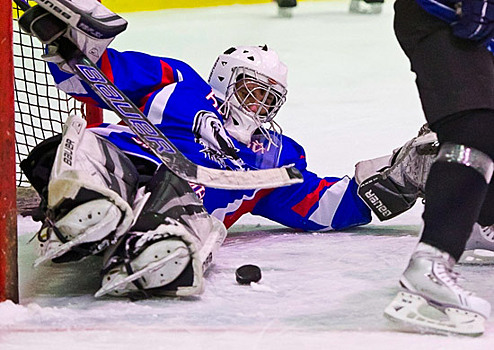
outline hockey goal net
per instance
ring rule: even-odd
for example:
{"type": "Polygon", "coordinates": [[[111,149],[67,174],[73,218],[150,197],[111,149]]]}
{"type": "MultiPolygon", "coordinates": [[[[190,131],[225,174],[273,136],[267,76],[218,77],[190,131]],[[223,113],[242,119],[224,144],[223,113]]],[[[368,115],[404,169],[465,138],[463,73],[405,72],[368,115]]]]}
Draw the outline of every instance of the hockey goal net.
{"type": "MultiPolygon", "coordinates": [[[[20,163],[38,143],[61,132],[63,123],[70,114],[75,113],[87,117],[89,125],[102,121],[102,112],[97,108],[86,106],[57,89],[45,63],[41,58],[43,47],[37,39],[22,32],[18,26],[18,19],[22,13],[13,1],[10,9],[6,0],[0,3],[1,10],[0,25],[2,42],[10,42],[12,48],[1,46],[1,61],[3,70],[0,88],[2,111],[2,130],[4,141],[14,131],[16,141],[9,144],[14,150],[2,146],[2,159],[5,158],[15,166],[15,174],[9,174],[7,168],[2,175],[1,198],[9,198],[9,201],[1,201],[0,211],[5,212],[14,208],[14,218],[9,218],[8,222],[3,222],[0,231],[0,301],[7,299],[17,301],[17,252],[15,223],[17,210],[36,204],[37,199],[33,191],[29,189],[29,183],[20,168],[20,163]],[[12,72],[14,78],[11,82],[12,72]]],[[[7,165],[2,161],[2,167],[7,165]]]]}

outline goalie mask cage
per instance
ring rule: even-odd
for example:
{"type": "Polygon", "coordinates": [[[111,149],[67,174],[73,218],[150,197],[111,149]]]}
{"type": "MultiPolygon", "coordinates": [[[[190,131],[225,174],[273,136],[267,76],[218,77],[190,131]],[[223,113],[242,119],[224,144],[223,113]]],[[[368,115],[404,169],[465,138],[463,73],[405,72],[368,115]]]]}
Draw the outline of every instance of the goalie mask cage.
{"type": "Polygon", "coordinates": [[[8,1],[0,1],[0,60],[1,64],[0,81],[0,128],[2,144],[0,151],[3,171],[0,177],[0,209],[2,214],[0,220],[0,301],[8,299],[18,302],[17,271],[17,240],[16,223],[18,206],[31,205],[33,199],[30,195],[32,191],[22,190],[29,188],[29,183],[20,168],[20,163],[38,143],[61,132],[63,123],[70,114],[75,113],[85,116],[89,124],[102,122],[102,112],[98,108],[87,106],[66,95],[57,89],[45,63],[41,58],[43,47],[37,39],[21,31],[18,26],[17,20],[22,13],[14,2],[8,8],[8,1]]]}

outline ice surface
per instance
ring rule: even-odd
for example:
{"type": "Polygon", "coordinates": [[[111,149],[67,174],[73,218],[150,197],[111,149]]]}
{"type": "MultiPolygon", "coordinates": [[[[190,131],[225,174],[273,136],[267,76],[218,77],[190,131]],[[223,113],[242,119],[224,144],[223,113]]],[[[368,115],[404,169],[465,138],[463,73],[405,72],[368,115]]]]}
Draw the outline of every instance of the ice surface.
{"type": "MultiPolygon", "coordinates": [[[[373,221],[371,225],[342,232],[308,233],[288,229],[264,219],[248,216],[232,228],[215,265],[208,274],[205,294],[198,298],[157,299],[134,302],[111,298],[94,299],[91,295],[98,289],[100,260],[96,258],[65,266],[48,265],[34,270],[31,266],[35,258],[35,243],[27,244],[39,226],[28,219],[19,217],[20,305],[0,302],[0,349],[353,349],[433,349],[462,350],[491,349],[494,345],[494,328],[491,318],[484,336],[476,339],[405,333],[382,317],[383,310],[398,289],[397,281],[417,240],[420,229],[421,204],[403,215],[384,223],[373,221]],[[235,268],[248,263],[261,266],[263,277],[259,284],[244,287],[235,283],[235,268]]],[[[114,47],[180,58],[187,61],[206,77],[218,53],[235,44],[267,44],[277,51],[290,68],[288,102],[277,118],[286,133],[305,146],[310,169],[322,175],[333,176],[351,175],[356,161],[388,153],[415,135],[424,121],[409,64],[394,38],[392,30],[392,3],[387,2],[381,15],[349,15],[347,1],[300,2],[292,18],[277,18],[277,4],[238,6],[126,14],[130,28],[114,41],[114,47]]],[[[458,268],[467,280],[462,284],[494,303],[491,267],[463,267],[458,268]]]]}

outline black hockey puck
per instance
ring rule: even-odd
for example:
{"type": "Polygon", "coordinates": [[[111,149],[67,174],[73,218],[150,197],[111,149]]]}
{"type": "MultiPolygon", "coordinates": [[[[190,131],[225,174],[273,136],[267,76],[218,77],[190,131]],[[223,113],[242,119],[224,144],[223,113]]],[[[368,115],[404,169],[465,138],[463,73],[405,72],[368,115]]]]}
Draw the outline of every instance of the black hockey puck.
{"type": "Polygon", "coordinates": [[[247,285],[245,284],[249,284],[252,282],[258,282],[261,278],[261,270],[258,266],[254,265],[243,265],[237,269],[235,273],[236,281],[240,284],[247,285]]]}

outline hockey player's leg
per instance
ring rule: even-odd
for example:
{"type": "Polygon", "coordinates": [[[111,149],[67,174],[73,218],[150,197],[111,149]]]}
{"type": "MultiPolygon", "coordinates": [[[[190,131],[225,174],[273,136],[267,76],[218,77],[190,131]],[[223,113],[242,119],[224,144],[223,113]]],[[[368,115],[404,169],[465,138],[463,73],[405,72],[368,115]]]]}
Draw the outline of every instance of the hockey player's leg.
{"type": "Polygon", "coordinates": [[[480,265],[485,264],[494,264],[494,225],[490,226],[482,226],[478,224],[475,224],[469,239],[466,244],[465,250],[458,263],[465,264],[476,264],[480,265]]]}
{"type": "Polygon", "coordinates": [[[204,287],[203,273],[209,266],[226,236],[226,229],[222,223],[208,214],[187,182],[176,177],[162,165],[147,185],[139,191],[139,195],[134,205],[134,210],[138,219],[127,234],[113,247],[107,251],[103,270],[102,287],[95,295],[99,297],[106,294],[117,296],[127,295],[133,297],[168,296],[183,296],[200,294],[204,287]]]}
{"type": "Polygon", "coordinates": [[[466,244],[465,251],[459,261],[460,263],[471,264],[494,264],[494,183],[491,181],[485,200],[484,200],[477,224],[475,224],[469,239],[466,244]]]}
{"type": "Polygon", "coordinates": [[[490,304],[457,284],[458,275],[452,271],[455,262],[459,259],[471,228],[479,213],[494,167],[494,163],[488,155],[476,149],[457,144],[444,143],[431,169],[427,184],[428,199],[423,217],[425,224],[421,239],[400,281],[405,290],[399,294],[385,310],[385,314],[389,317],[425,328],[468,335],[481,335],[484,330],[484,322],[490,315],[490,304]],[[455,188],[452,193],[448,188],[455,188]],[[453,173],[455,176],[445,177],[453,173]],[[455,203],[461,203],[461,207],[455,203]]]}
{"type": "Polygon", "coordinates": [[[411,208],[419,197],[423,196],[425,192],[425,182],[432,163],[437,153],[438,145],[436,135],[424,126],[417,137],[413,138],[400,148],[394,151],[392,155],[364,161],[357,163],[355,173],[356,180],[359,185],[359,195],[380,220],[390,219],[411,208]]]}
{"type": "Polygon", "coordinates": [[[96,0],[52,0],[42,2],[26,11],[19,21],[21,28],[28,33],[36,36],[43,43],[48,45],[48,49],[43,58],[47,61],[56,63],[64,70],[70,71],[69,67],[57,53],[57,39],[64,37],[70,39],[91,61],[96,62],[101,56],[114,37],[126,29],[127,23],[124,19],[112,12],[96,0]]]}
{"type": "Polygon", "coordinates": [[[137,188],[138,174],[129,159],[111,143],[85,129],[86,123],[81,117],[72,116],[66,122],[63,136],[53,157],[44,154],[50,147],[57,146],[57,142],[49,142],[49,147],[43,145],[35,149],[22,165],[23,170],[43,198],[42,206],[46,218],[38,237],[40,244],[40,257],[35,264],[50,260],[57,262],[63,262],[81,259],[85,256],[99,253],[108,247],[112,241],[125,233],[131,225],[133,218],[131,205],[137,188]]]}

